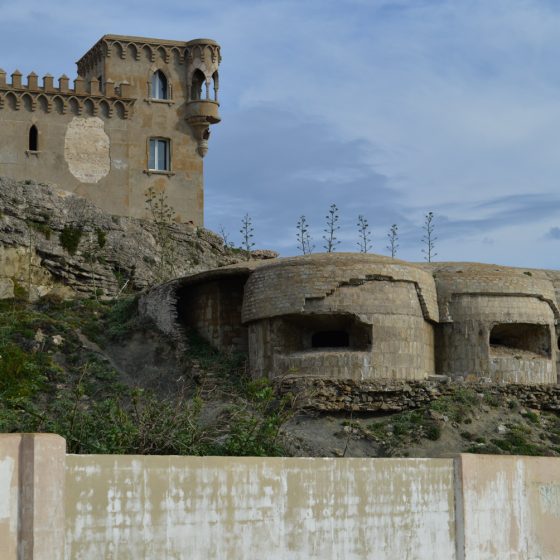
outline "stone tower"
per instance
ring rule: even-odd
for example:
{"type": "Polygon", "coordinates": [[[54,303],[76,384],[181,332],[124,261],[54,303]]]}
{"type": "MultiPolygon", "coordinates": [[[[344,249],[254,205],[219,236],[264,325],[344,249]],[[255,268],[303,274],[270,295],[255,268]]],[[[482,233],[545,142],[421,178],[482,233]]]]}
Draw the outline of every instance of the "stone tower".
{"type": "Polygon", "coordinates": [[[175,210],[177,221],[203,224],[203,158],[208,150],[209,126],[220,121],[218,98],[220,47],[214,40],[198,39],[187,42],[105,34],[77,63],[78,75],[71,89],[68,77],[62,76],[55,87],[53,77],[46,75],[41,86],[33,72],[23,85],[21,73],[15,71],[9,84],[5,72],[0,71],[0,174],[17,179],[31,179],[51,183],[86,197],[109,213],[148,218],[145,206],[146,192],[151,188],[166,194],[169,205],[175,210]]]}

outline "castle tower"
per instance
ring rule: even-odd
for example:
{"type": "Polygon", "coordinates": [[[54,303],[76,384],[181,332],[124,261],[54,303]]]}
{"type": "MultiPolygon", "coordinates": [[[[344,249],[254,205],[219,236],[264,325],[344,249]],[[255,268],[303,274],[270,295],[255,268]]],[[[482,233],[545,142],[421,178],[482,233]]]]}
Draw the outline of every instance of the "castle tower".
{"type": "Polygon", "coordinates": [[[56,86],[51,75],[44,76],[42,87],[35,73],[29,74],[25,85],[19,72],[13,72],[9,84],[5,72],[0,70],[0,174],[17,179],[31,179],[55,184],[64,189],[78,193],[112,214],[150,218],[146,205],[146,194],[149,189],[166,193],[168,203],[175,211],[177,221],[203,225],[203,157],[207,154],[210,125],[220,122],[218,95],[218,69],[221,58],[219,45],[211,39],[198,39],[186,42],[118,35],[105,35],[77,62],[78,76],[74,81],[63,75],[56,86]]]}

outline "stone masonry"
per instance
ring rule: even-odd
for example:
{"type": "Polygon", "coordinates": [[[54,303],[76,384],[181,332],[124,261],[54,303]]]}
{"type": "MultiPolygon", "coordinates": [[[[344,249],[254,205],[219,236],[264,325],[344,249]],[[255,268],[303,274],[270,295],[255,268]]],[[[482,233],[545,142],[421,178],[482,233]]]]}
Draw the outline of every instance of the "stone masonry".
{"type": "Polygon", "coordinates": [[[220,121],[218,95],[219,83],[218,68],[221,58],[220,46],[212,39],[196,39],[187,42],[105,34],[77,63],[78,75],[71,85],[68,76],[60,76],[57,85],[48,73],[41,81],[33,71],[25,80],[17,69],[9,76],[0,68],[0,175],[19,180],[32,180],[49,184],[85,197],[102,209],[114,215],[148,218],[145,202],[147,189],[165,193],[169,204],[176,211],[176,222],[203,225],[203,157],[208,149],[209,126],[220,121]]]}

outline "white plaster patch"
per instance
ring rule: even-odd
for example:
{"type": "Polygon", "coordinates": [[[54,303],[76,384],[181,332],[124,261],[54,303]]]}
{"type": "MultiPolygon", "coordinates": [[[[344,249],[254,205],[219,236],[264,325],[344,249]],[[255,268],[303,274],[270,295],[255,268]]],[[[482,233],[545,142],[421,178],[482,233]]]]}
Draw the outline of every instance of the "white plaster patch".
{"type": "Polygon", "coordinates": [[[11,457],[7,457],[0,461],[0,519],[6,519],[10,517],[11,507],[11,498],[12,480],[14,468],[14,459],[11,457]]]}
{"type": "Polygon", "coordinates": [[[72,175],[83,183],[96,183],[108,174],[110,170],[110,140],[104,129],[104,121],[98,117],[74,117],[67,127],[65,139],[64,156],[72,175]]]}
{"type": "Polygon", "coordinates": [[[560,518],[560,485],[556,484],[545,484],[539,486],[539,493],[541,506],[544,512],[560,518]]]}
{"type": "Polygon", "coordinates": [[[127,169],[128,166],[126,161],[125,161],[118,159],[113,159],[112,162],[113,167],[118,170],[122,170],[127,169]]]}

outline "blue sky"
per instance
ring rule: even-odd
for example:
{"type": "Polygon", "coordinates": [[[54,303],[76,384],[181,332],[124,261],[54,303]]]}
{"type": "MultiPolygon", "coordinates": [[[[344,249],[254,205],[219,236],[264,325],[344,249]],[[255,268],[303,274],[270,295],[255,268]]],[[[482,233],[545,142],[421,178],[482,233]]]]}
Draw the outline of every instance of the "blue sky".
{"type": "Polygon", "coordinates": [[[246,211],[252,216],[257,246],[275,249],[284,255],[297,253],[295,237],[297,218],[304,213],[311,224],[316,250],[321,250],[324,219],[331,202],[340,208],[340,250],[357,250],[357,215],[364,214],[372,227],[374,252],[386,253],[386,235],[391,224],[398,223],[401,236],[398,257],[421,261],[422,221],[428,210],[435,214],[437,260],[474,260],[514,265],[559,268],[560,257],[560,2],[541,0],[225,0],[197,2],[171,0],[159,5],[151,1],[0,1],[0,67],[12,71],[76,75],[74,61],[105,32],[182,39],[211,36],[222,44],[223,56],[220,79],[222,123],[214,127],[206,162],[206,226],[216,230],[222,225],[237,242],[241,218],[246,211]]]}

